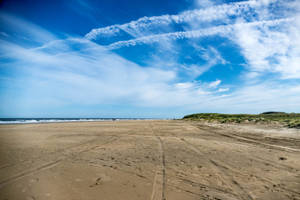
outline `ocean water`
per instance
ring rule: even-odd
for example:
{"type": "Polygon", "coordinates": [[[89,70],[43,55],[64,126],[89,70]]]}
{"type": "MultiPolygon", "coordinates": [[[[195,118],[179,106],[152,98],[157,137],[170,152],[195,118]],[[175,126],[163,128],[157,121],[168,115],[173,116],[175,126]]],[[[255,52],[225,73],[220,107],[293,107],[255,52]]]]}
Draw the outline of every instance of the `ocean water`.
{"type": "Polygon", "coordinates": [[[146,120],[146,118],[0,118],[0,124],[22,124],[41,123],[48,123],[67,122],[80,122],[99,121],[106,121],[125,120],[146,120]]]}

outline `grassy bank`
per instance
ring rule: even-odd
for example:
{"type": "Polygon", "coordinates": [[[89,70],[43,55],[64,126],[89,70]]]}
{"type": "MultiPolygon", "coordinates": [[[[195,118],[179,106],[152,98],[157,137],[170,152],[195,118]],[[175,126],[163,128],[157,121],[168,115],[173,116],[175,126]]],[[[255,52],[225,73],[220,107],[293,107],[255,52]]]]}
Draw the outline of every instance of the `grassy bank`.
{"type": "Polygon", "coordinates": [[[264,112],[266,113],[256,114],[229,114],[207,113],[201,113],[193,114],[185,116],[184,117],[183,119],[190,120],[203,120],[211,122],[230,123],[279,123],[290,128],[300,128],[300,113],[294,113],[272,112],[264,112]]]}

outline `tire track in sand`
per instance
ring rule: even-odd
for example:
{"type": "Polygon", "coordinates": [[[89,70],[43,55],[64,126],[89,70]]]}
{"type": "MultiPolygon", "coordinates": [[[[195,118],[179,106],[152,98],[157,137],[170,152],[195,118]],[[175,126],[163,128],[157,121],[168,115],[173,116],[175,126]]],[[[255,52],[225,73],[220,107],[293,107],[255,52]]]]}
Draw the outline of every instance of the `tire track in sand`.
{"type": "Polygon", "coordinates": [[[210,133],[216,134],[225,137],[229,138],[234,139],[237,141],[264,147],[267,148],[277,150],[289,152],[300,152],[300,149],[295,149],[295,148],[278,145],[272,144],[267,143],[259,141],[258,139],[246,137],[244,135],[243,137],[233,133],[235,132],[234,130],[232,134],[220,133],[218,128],[209,126],[210,127],[205,127],[197,125],[190,125],[197,128],[203,131],[207,131],[210,133]]]}
{"type": "MultiPolygon", "coordinates": [[[[205,127],[207,128],[197,126],[198,125],[190,125],[200,130],[208,132],[212,134],[225,137],[230,138],[243,143],[248,144],[256,145],[262,147],[273,150],[284,152],[294,153],[300,151],[299,149],[296,149],[282,146],[278,145],[274,145],[263,143],[265,142],[260,142],[256,140],[249,140],[248,138],[237,136],[234,134],[232,135],[224,133],[220,133],[216,131],[210,130],[208,128],[212,128],[216,130],[218,130],[217,128],[213,127],[205,127]],[[288,152],[287,150],[288,148],[288,152]]],[[[266,160],[265,158],[261,158],[258,156],[252,156],[251,159],[271,166],[278,169],[285,169],[290,170],[297,173],[300,169],[287,165],[279,163],[277,163],[271,160],[266,160]]]]}
{"type": "MultiPolygon", "coordinates": [[[[288,165],[282,164],[277,163],[271,160],[267,160],[267,159],[252,155],[251,160],[253,160],[257,162],[263,163],[273,167],[274,168],[282,170],[288,170],[298,174],[299,169],[294,168],[288,165]]],[[[223,162],[219,160],[218,161],[216,160],[210,159],[210,162],[217,167],[222,171],[225,173],[231,172],[234,174],[238,174],[244,176],[249,176],[249,174],[246,174],[229,166],[223,162]]],[[[280,190],[287,191],[296,195],[300,194],[298,191],[292,190],[279,184],[279,185],[271,180],[258,176],[252,174],[251,176],[252,176],[261,181],[262,182],[267,183],[271,188],[273,185],[277,185],[277,189],[280,188],[280,190]]],[[[210,128],[215,128],[213,129],[218,130],[217,128],[213,127],[200,127],[196,125],[190,125],[200,130],[204,130],[207,132],[217,135],[221,135],[225,137],[234,138],[236,137],[235,133],[233,136],[229,134],[221,133],[207,129],[210,128]]],[[[283,148],[275,148],[275,150],[280,151],[284,151],[287,149],[283,148]]],[[[267,146],[262,146],[267,148],[270,147],[268,143],[267,146]]],[[[245,142],[248,144],[254,144],[254,139],[253,141],[252,139],[253,143],[249,143],[245,142]]],[[[278,147],[282,147],[284,146],[275,145],[278,147]]],[[[188,143],[192,146],[194,144],[188,143]]],[[[248,140],[248,137],[244,139],[248,140]]],[[[198,147],[196,150],[200,151],[199,150],[198,147]]],[[[241,138],[245,138],[243,137],[238,137],[241,138]]],[[[240,183],[239,185],[236,186],[240,186],[240,183]]],[[[243,140],[238,140],[241,141],[243,140]]],[[[296,149],[291,149],[294,150],[296,149]]],[[[236,183],[238,182],[233,182],[236,183]]]]}
{"type": "MultiPolygon", "coordinates": [[[[86,147],[77,151],[75,150],[71,151],[71,149],[68,149],[69,152],[68,152],[64,155],[54,161],[46,163],[47,164],[42,164],[39,166],[32,169],[29,169],[13,175],[5,179],[0,181],[0,189],[6,185],[10,183],[14,182],[20,179],[29,175],[34,174],[43,170],[49,169],[55,166],[61,162],[62,161],[67,159],[71,157],[74,157],[79,154],[82,153],[95,149],[99,147],[115,141],[118,139],[114,137],[110,137],[108,141],[103,143],[99,145],[94,145],[91,147],[86,147]],[[74,151],[77,154],[75,155],[74,156],[74,151]]],[[[85,145],[78,145],[80,146],[75,146],[81,148],[85,145]]]]}
{"type": "MultiPolygon", "coordinates": [[[[68,151],[93,142],[96,139],[91,139],[77,144],[66,147],[62,149],[57,150],[46,154],[48,155],[46,156],[52,155],[59,154],[57,153],[64,154],[68,151]]],[[[25,159],[20,161],[16,163],[7,164],[0,166],[0,170],[8,168],[11,168],[17,165],[24,164],[22,165],[26,165],[28,163],[32,163],[36,160],[42,159],[45,155],[41,156],[37,156],[29,159],[25,159]]]]}
{"type": "Polygon", "coordinates": [[[163,140],[162,141],[161,137],[157,136],[154,131],[153,128],[152,124],[150,124],[150,126],[152,133],[157,140],[158,140],[160,157],[161,159],[161,164],[156,171],[153,182],[152,192],[151,196],[151,200],[166,200],[165,196],[166,178],[165,159],[165,154],[163,140]]]}
{"type": "Polygon", "coordinates": [[[55,161],[47,163],[36,168],[25,171],[14,175],[0,182],[0,189],[4,186],[10,183],[18,180],[24,177],[35,173],[41,171],[45,169],[47,169],[51,168],[55,166],[60,162],[63,160],[61,159],[55,161]]]}
{"type": "MultiPolygon", "coordinates": [[[[246,200],[253,200],[253,199],[249,193],[239,184],[239,182],[234,179],[234,177],[228,174],[227,171],[220,167],[222,166],[218,164],[217,163],[215,160],[206,158],[209,162],[208,162],[211,166],[214,169],[221,174],[222,174],[222,177],[219,177],[222,181],[223,182],[233,189],[233,191],[237,192],[238,197],[241,199],[246,200]]],[[[184,143],[186,144],[186,146],[204,158],[205,158],[205,157],[201,151],[193,144],[189,142],[182,138],[177,138],[180,140],[184,143]]]]}

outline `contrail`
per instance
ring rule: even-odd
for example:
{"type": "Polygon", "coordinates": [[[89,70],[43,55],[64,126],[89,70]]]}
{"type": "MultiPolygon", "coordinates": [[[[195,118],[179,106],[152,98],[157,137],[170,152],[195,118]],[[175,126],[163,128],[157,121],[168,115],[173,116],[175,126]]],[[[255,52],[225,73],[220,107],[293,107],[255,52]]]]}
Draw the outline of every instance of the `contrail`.
{"type": "Polygon", "coordinates": [[[234,31],[235,28],[243,26],[257,26],[261,25],[274,26],[284,22],[288,22],[294,20],[294,18],[282,18],[284,19],[270,20],[258,21],[246,23],[242,23],[227,25],[223,25],[210,28],[206,29],[187,31],[175,32],[146,36],[134,39],[123,41],[119,41],[106,46],[109,50],[117,49],[119,48],[138,45],[139,44],[149,44],[158,42],[162,40],[163,39],[170,39],[172,40],[188,38],[198,38],[213,35],[219,34],[224,36],[234,31]]]}
{"type": "Polygon", "coordinates": [[[135,37],[137,33],[143,30],[152,26],[159,25],[169,25],[173,23],[177,24],[185,22],[189,22],[196,19],[199,21],[207,22],[215,20],[222,19],[227,16],[240,15],[244,11],[248,11],[250,8],[255,7],[261,4],[254,0],[249,1],[234,3],[224,4],[211,7],[204,9],[191,10],[183,12],[177,15],[167,15],[148,17],[143,17],[137,20],[129,22],[130,23],[112,25],[106,27],[93,29],[88,33],[85,36],[86,39],[93,40],[100,36],[112,36],[118,34],[121,30],[135,37]]]}

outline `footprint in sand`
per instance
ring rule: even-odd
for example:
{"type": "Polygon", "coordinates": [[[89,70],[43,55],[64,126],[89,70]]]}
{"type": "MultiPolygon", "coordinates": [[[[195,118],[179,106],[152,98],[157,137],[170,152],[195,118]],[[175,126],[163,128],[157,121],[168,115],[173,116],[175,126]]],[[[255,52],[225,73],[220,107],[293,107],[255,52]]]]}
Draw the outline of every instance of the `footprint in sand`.
{"type": "Polygon", "coordinates": [[[94,181],[96,182],[88,187],[94,187],[100,185],[105,182],[107,182],[111,180],[111,177],[106,175],[107,174],[101,174],[97,176],[99,177],[94,181]]]}

